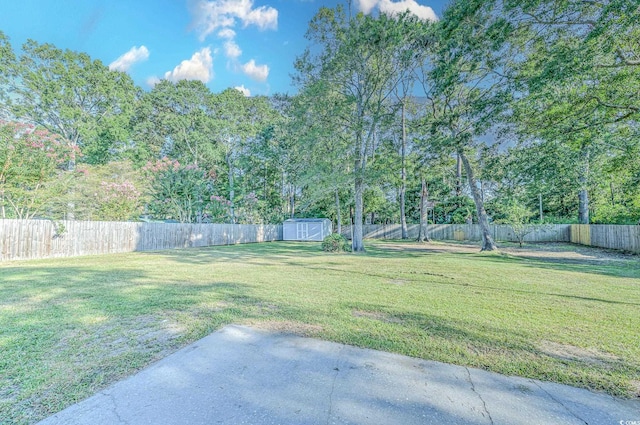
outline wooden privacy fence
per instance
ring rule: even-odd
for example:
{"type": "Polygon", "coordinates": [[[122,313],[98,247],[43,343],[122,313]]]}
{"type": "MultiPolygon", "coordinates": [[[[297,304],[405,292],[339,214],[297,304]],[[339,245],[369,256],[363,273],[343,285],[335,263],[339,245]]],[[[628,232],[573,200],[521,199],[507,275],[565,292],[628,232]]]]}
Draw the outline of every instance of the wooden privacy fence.
{"type": "Polygon", "coordinates": [[[0,219],[0,261],[26,259],[79,256],[125,252],[154,250],[261,242],[282,240],[282,225],[196,224],[76,221],[20,220],[0,219]]]}
{"type": "MultiPolygon", "coordinates": [[[[480,225],[474,224],[431,224],[426,227],[430,238],[434,240],[462,240],[481,241],[482,236],[480,225]]],[[[538,227],[523,238],[527,242],[570,242],[570,225],[545,225],[538,227]]],[[[363,225],[363,238],[386,239],[400,239],[402,235],[401,225],[396,224],[390,225],[363,225]]],[[[512,229],[506,225],[490,225],[491,236],[497,241],[518,241],[512,229]]],[[[408,238],[413,239],[418,237],[419,224],[408,225],[408,238]]],[[[351,227],[347,226],[342,229],[342,234],[350,239],[351,227]]]]}
{"type": "MultiPolygon", "coordinates": [[[[580,225],[558,224],[538,226],[524,237],[525,242],[570,242],[578,244],[640,253],[640,225],[580,225]]],[[[469,225],[465,224],[430,224],[427,229],[430,238],[434,240],[462,240],[480,241],[482,236],[480,226],[476,224],[469,225]]],[[[401,226],[397,224],[391,225],[363,225],[364,238],[387,239],[401,239],[401,226]]],[[[517,242],[517,238],[509,225],[490,225],[491,236],[497,241],[504,241],[517,242]]],[[[408,225],[408,237],[413,239],[417,238],[419,225],[408,225]]],[[[349,238],[352,230],[347,226],[342,229],[342,234],[349,238]]]]}
{"type": "Polygon", "coordinates": [[[640,253],[640,225],[571,225],[571,242],[579,244],[614,249],[622,250],[640,253]]]}
{"type": "MultiPolygon", "coordinates": [[[[187,224],[77,221],[19,220],[0,219],[0,261],[90,255],[137,251],[155,250],[274,241],[282,241],[282,225],[187,224]]],[[[524,239],[528,242],[566,242],[640,253],[640,226],[606,225],[545,225],[526,235],[524,239]]],[[[481,240],[480,225],[456,225],[439,224],[427,226],[431,240],[481,240]]],[[[401,225],[363,225],[364,238],[389,239],[401,239],[401,225]]],[[[512,229],[505,225],[491,225],[492,237],[497,241],[517,241],[512,229]]],[[[419,225],[408,225],[409,238],[417,238],[419,225]]],[[[343,226],[342,234],[350,238],[350,226],[343,226]]]]}

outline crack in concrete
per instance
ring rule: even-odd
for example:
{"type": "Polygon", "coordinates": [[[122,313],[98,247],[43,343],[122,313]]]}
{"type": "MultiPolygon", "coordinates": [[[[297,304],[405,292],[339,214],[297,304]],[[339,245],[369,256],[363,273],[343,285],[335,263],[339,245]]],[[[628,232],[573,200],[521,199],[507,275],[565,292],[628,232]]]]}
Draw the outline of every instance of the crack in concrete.
{"type": "Polygon", "coordinates": [[[330,391],[329,398],[329,404],[326,424],[329,425],[332,413],[332,404],[333,400],[332,400],[338,375],[340,371],[339,367],[340,365],[340,360],[342,352],[345,347],[346,346],[342,345],[339,351],[338,356],[334,370],[335,372],[330,391]]]}
{"type": "Polygon", "coordinates": [[[531,382],[543,391],[552,400],[560,405],[573,416],[582,422],[586,425],[590,424],[585,420],[579,416],[566,406],[566,405],[556,398],[535,381],[531,380],[530,382],[531,382]]]}
{"type": "Polygon", "coordinates": [[[117,418],[120,423],[126,425],[128,425],[128,421],[124,420],[120,415],[118,412],[118,407],[115,399],[112,394],[107,392],[103,392],[102,394],[106,396],[111,402],[113,406],[112,411],[117,418]]]}
{"type": "Polygon", "coordinates": [[[484,410],[486,413],[491,424],[491,425],[495,425],[492,417],[487,407],[487,405],[485,401],[479,392],[476,390],[475,385],[472,379],[469,368],[465,367],[465,369],[467,372],[467,379],[470,385],[471,385],[471,389],[478,397],[482,403],[483,405],[484,410]]]}

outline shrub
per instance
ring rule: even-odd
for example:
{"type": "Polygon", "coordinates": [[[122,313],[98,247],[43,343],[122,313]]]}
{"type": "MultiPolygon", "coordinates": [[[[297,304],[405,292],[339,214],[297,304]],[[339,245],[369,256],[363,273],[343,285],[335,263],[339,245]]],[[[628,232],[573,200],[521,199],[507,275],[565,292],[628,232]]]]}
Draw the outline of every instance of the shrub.
{"type": "Polygon", "coordinates": [[[101,181],[100,190],[96,194],[96,204],[98,204],[98,219],[110,221],[125,221],[138,216],[140,212],[140,200],[141,194],[136,188],[132,182],[126,180],[121,183],[101,181]]]}
{"type": "Polygon", "coordinates": [[[186,223],[200,223],[204,221],[223,221],[227,216],[226,212],[231,204],[215,194],[213,172],[208,172],[194,164],[183,166],[177,161],[164,158],[154,163],[149,163],[143,168],[151,179],[150,194],[151,200],[148,205],[148,212],[156,219],[171,219],[186,223]]]}
{"type": "Polygon", "coordinates": [[[330,252],[336,252],[351,251],[351,245],[343,235],[336,233],[334,233],[326,237],[325,237],[322,243],[322,247],[323,251],[330,252]]]}

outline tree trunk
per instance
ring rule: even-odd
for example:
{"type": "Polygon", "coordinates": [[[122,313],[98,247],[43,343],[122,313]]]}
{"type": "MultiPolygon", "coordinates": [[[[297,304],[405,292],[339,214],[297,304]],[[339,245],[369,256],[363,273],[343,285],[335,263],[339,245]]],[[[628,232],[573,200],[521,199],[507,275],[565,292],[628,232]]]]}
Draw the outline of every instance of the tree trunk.
{"type": "Polygon", "coordinates": [[[420,209],[420,221],[417,242],[430,242],[427,229],[427,211],[428,190],[424,176],[421,180],[421,186],[420,209]]]}
{"type": "Polygon", "coordinates": [[[585,189],[581,189],[578,194],[579,202],[579,209],[578,220],[580,224],[589,224],[590,220],[589,215],[589,200],[588,191],[585,189]]]}
{"type": "MultiPolygon", "coordinates": [[[[455,190],[456,192],[456,196],[459,197],[462,195],[462,166],[460,154],[457,155],[456,168],[456,186],[455,190]]],[[[460,207],[460,204],[456,206],[460,207]]]]}
{"type": "Polygon", "coordinates": [[[295,216],[295,186],[292,184],[290,184],[289,202],[290,218],[294,218],[295,216]]]}
{"type": "MultiPolygon", "coordinates": [[[[75,220],[75,211],[76,209],[74,200],[75,192],[72,187],[68,192],[69,199],[67,205],[67,210],[65,218],[68,220],[75,220]]],[[[77,163],[76,152],[75,150],[78,145],[78,137],[76,136],[75,140],[71,142],[72,151],[71,152],[67,166],[67,171],[72,172],[76,170],[77,163]]]]}
{"type": "Polygon", "coordinates": [[[266,202],[268,198],[267,189],[268,191],[267,187],[268,175],[266,162],[263,163],[264,169],[264,173],[263,192],[263,198],[265,202],[266,202]]]}
{"type": "Polygon", "coordinates": [[[285,171],[282,172],[281,189],[280,193],[281,197],[281,207],[282,217],[286,217],[288,210],[289,204],[288,199],[286,179],[286,175],[285,171]]]}
{"type": "Polygon", "coordinates": [[[235,207],[234,198],[235,194],[234,187],[234,182],[233,167],[231,157],[230,153],[226,155],[226,160],[228,168],[229,191],[230,213],[230,222],[235,225],[235,207]]]}
{"type": "Polygon", "coordinates": [[[589,150],[583,145],[581,149],[582,164],[581,171],[579,178],[580,188],[578,195],[579,201],[578,220],[580,224],[589,224],[590,221],[589,214],[588,175],[589,175],[589,150]]]}
{"type": "Polygon", "coordinates": [[[340,205],[339,192],[337,188],[335,191],[336,211],[337,231],[338,235],[342,233],[341,222],[341,214],[340,205]]]}
{"type": "Polygon", "coordinates": [[[401,120],[402,130],[401,153],[401,175],[400,198],[400,207],[401,229],[401,235],[402,239],[408,239],[408,233],[406,215],[406,143],[407,135],[406,130],[405,107],[405,103],[402,101],[401,120]]]}
{"type": "Polygon", "coordinates": [[[401,239],[408,239],[408,229],[406,217],[405,197],[406,189],[403,183],[400,189],[400,205],[401,227],[401,239]]]}
{"type": "Polygon", "coordinates": [[[349,224],[350,236],[350,240],[353,241],[353,239],[354,229],[353,231],[355,221],[354,219],[354,215],[353,206],[350,206],[349,209],[349,224]]]}
{"type": "Polygon", "coordinates": [[[470,163],[463,151],[459,151],[458,156],[463,164],[467,175],[468,181],[476,207],[478,217],[478,221],[481,227],[482,235],[482,251],[490,251],[498,249],[490,234],[488,219],[480,191],[477,185],[477,182],[470,163]]]}
{"type": "Polygon", "coordinates": [[[364,179],[363,179],[360,160],[355,160],[355,173],[356,173],[354,181],[354,198],[355,204],[354,219],[352,243],[352,248],[353,252],[365,252],[363,241],[363,203],[364,183],[364,179]]]}
{"type": "Polygon", "coordinates": [[[539,193],[539,218],[541,225],[543,221],[543,208],[542,195],[543,194],[539,193]]]}
{"type": "Polygon", "coordinates": [[[614,206],[615,206],[615,196],[614,185],[613,181],[610,181],[610,187],[611,201],[611,205],[614,206]]]}
{"type": "MultiPolygon", "coordinates": [[[[67,203],[67,212],[65,218],[66,220],[70,220],[71,221],[75,220],[75,202],[71,201],[67,203]]],[[[71,190],[68,192],[71,197],[75,196],[75,191],[71,190]]]]}

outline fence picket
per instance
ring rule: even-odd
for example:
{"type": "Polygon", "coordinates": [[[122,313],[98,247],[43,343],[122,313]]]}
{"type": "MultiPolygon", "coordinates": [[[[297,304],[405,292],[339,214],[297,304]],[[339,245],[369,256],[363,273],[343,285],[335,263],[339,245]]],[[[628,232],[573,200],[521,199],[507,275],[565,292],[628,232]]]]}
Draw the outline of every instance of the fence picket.
{"type": "MultiPolygon", "coordinates": [[[[26,259],[63,257],[137,251],[141,251],[261,242],[282,240],[282,225],[197,224],[107,222],[70,221],[54,222],[46,220],[24,220],[0,219],[0,261],[26,259]],[[64,233],[56,233],[64,227],[64,233]]],[[[525,242],[571,242],[606,248],[640,253],[640,226],[608,225],[549,225],[525,236],[525,242]]],[[[434,240],[466,240],[479,241],[481,237],[480,226],[463,224],[437,224],[428,226],[429,237],[434,240]]],[[[389,239],[399,239],[401,235],[401,225],[364,225],[364,238],[389,239]]],[[[491,231],[496,241],[517,241],[513,232],[507,225],[493,225],[491,231]]],[[[417,224],[408,226],[408,237],[416,240],[419,228],[417,224]]],[[[342,226],[342,234],[350,238],[350,226],[342,226]]]]}
{"type": "MultiPolygon", "coordinates": [[[[640,225],[580,225],[558,224],[538,227],[537,231],[529,232],[524,238],[524,242],[568,242],[585,245],[640,253],[640,225]]],[[[430,238],[434,240],[459,240],[480,241],[482,233],[479,224],[431,224],[426,228],[430,238]]],[[[363,238],[380,239],[401,239],[401,226],[397,224],[389,225],[363,225],[363,238]]],[[[513,231],[508,225],[491,225],[491,233],[496,241],[516,242],[517,240],[513,231]]],[[[408,230],[408,239],[417,239],[419,225],[409,225],[408,230]]],[[[342,233],[345,237],[350,238],[350,226],[342,226],[342,233]]]]}
{"type": "Polygon", "coordinates": [[[92,222],[88,221],[64,221],[53,223],[47,220],[24,220],[0,219],[0,261],[102,254],[137,251],[142,251],[248,243],[282,240],[282,225],[187,224],[169,223],[92,222]],[[63,234],[56,234],[56,228],[64,227],[63,234]]]}

